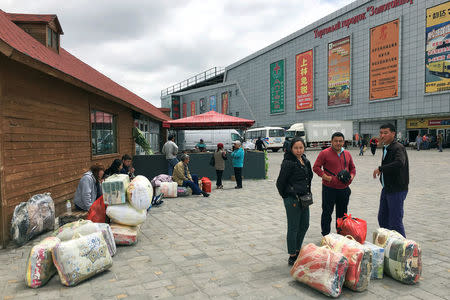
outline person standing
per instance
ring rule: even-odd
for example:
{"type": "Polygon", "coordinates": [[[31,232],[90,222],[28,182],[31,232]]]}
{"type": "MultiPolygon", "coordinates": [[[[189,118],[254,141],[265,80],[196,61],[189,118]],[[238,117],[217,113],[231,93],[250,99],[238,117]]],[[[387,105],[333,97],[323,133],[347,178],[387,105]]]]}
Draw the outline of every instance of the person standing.
{"type": "Polygon", "coordinates": [[[263,139],[262,141],[261,137],[258,137],[255,143],[255,146],[256,150],[261,151],[265,151],[263,150],[267,149],[266,144],[265,146],[263,139]]]}
{"type": "Polygon", "coordinates": [[[378,222],[380,227],[395,230],[405,237],[406,237],[403,223],[404,209],[403,210],[404,202],[408,192],[409,176],[409,163],[406,148],[395,140],[396,129],[393,124],[388,123],[380,126],[380,139],[384,146],[381,165],[373,171],[373,178],[380,177],[380,181],[382,186],[378,216],[378,222]]]}
{"type": "Polygon", "coordinates": [[[350,152],[343,148],[344,142],[344,135],[340,132],[335,132],[331,138],[331,144],[332,146],[320,152],[313,166],[313,170],[318,176],[322,178],[322,204],[321,227],[321,233],[324,236],[330,233],[330,226],[332,219],[332,213],[336,205],[336,219],[343,217],[347,210],[351,190],[349,186],[356,174],[356,169],[350,152]],[[340,174],[344,175],[339,177],[343,180],[337,179],[340,174]]]}
{"type": "Polygon", "coordinates": [[[303,207],[299,202],[297,196],[301,196],[306,194],[311,193],[311,183],[313,175],[310,162],[306,158],[304,153],[305,149],[305,143],[302,138],[296,137],[292,141],[284,156],[279,175],[276,184],[279,194],[283,198],[287,219],[287,247],[289,255],[288,264],[293,265],[298,256],[306,233],[309,227],[309,222],[310,216],[309,207],[303,207]]]}
{"type": "Polygon", "coordinates": [[[420,151],[420,149],[422,141],[422,136],[421,138],[420,134],[418,134],[415,141],[416,141],[417,152],[418,151],[420,151]]]}
{"type": "Polygon", "coordinates": [[[443,137],[442,133],[439,133],[437,137],[438,150],[439,152],[443,152],[443,137]]]}
{"type": "Polygon", "coordinates": [[[176,156],[178,152],[178,147],[175,143],[174,141],[175,137],[174,135],[169,135],[168,140],[163,146],[162,151],[163,155],[164,153],[168,164],[168,175],[172,176],[173,172],[174,166],[179,162],[176,156]]]}
{"type": "Polygon", "coordinates": [[[225,160],[227,160],[227,156],[223,143],[218,143],[217,145],[217,149],[214,153],[214,165],[216,172],[217,177],[216,184],[217,189],[223,189],[222,181],[222,177],[225,167],[225,160]]]}
{"type": "Polygon", "coordinates": [[[378,144],[378,139],[376,137],[372,137],[369,142],[370,144],[371,151],[373,155],[375,155],[378,144]]]}
{"type": "Polygon", "coordinates": [[[360,151],[359,155],[362,156],[364,155],[365,148],[367,144],[367,142],[365,138],[363,137],[361,137],[360,140],[360,151]]]}
{"type": "Polygon", "coordinates": [[[357,132],[354,137],[355,141],[355,146],[359,146],[359,135],[357,132]]]}
{"type": "Polygon", "coordinates": [[[242,187],[242,172],[244,160],[245,153],[241,146],[241,141],[237,140],[233,142],[233,152],[231,153],[232,161],[232,165],[233,165],[236,182],[235,190],[236,189],[241,189],[242,187]]]}

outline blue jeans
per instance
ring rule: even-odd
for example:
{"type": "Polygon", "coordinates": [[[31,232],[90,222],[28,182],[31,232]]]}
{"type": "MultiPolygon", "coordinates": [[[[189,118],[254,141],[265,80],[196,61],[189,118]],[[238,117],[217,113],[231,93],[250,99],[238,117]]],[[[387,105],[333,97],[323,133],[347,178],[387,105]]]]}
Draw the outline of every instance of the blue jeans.
{"type": "Polygon", "coordinates": [[[406,237],[404,228],[402,220],[404,213],[403,204],[408,192],[407,190],[399,192],[387,193],[383,187],[380,198],[380,203],[378,215],[378,222],[380,227],[392,230],[395,230],[405,237],[406,237]]]}
{"type": "Polygon", "coordinates": [[[177,158],[172,158],[174,159],[167,159],[168,165],[168,175],[172,176],[173,174],[173,170],[175,165],[179,162],[177,158]]]}
{"type": "Polygon", "coordinates": [[[192,181],[186,180],[183,181],[183,187],[189,187],[191,188],[194,195],[198,195],[202,194],[202,189],[201,191],[198,185],[198,176],[196,175],[191,175],[192,179],[192,181]]]}

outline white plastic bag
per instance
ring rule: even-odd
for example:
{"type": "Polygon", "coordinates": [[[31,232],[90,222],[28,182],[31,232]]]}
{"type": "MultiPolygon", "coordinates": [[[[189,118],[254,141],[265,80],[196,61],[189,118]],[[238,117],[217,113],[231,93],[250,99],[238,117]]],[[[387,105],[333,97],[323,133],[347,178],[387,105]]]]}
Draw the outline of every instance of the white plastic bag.
{"type": "Polygon", "coordinates": [[[139,175],[132,180],[127,189],[128,200],[133,207],[139,210],[148,209],[151,205],[153,194],[153,188],[149,180],[145,176],[139,175]]]}
{"type": "Polygon", "coordinates": [[[113,222],[125,225],[134,226],[138,225],[144,222],[146,218],[146,210],[138,210],[134,208],[128,204],[121,205],[112,205],[107,207],[106,214],[113,222]]]}
{"type": "Polygon", "coordinates": [[[172,198],[177,197],[177,192],[178,184],[175,182],[161,182],[161,185],[155,189],[155,194],[157,194],[157,195],[161,193],[164,194],[164,198],[172,198]]]}

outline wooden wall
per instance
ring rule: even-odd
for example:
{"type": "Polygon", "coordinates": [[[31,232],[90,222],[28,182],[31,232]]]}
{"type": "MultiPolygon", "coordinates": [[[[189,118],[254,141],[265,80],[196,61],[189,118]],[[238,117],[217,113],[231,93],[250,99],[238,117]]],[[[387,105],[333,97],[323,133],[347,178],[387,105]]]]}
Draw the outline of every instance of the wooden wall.
{"type": "Polygon", "coordinates": [[[2,212],[3,216],[3,238],[8,237],[10,220],[15,206],[22,201],[27,201],[33,194],[51,192],[58,213],[62,211],[66,199],[72,199],[81,176],[94,162],[108,167],[114,158],[120,158],[124,153],[135,154],[135,145],[132,136],[133,119],[132,111],[128,108],[69,84],[11,60],[0,54],[0,78],[2,78],[0,93],[1,112],[0,117],[1,125],[0,134],[2,149],[0,164],[3,162],[2,184],[3,200],[2,212]],[[96,108],[117,115],[118,127],[118,153],[96,157],[91,155],[90,120],[90,108],[96,108]]]}
{"type": "MultiPolygon", "coordinates": [[[[47,28],[45,24],[22,23],[21,23],[17,23],[16,25],[23,29],[25,31],[32,36],[41,43],[46,46],[47,34],[47,28]]],[[[51,28],[55,30],[56,32],[56,27],[53,23],[51,27],[51,28]]]]}

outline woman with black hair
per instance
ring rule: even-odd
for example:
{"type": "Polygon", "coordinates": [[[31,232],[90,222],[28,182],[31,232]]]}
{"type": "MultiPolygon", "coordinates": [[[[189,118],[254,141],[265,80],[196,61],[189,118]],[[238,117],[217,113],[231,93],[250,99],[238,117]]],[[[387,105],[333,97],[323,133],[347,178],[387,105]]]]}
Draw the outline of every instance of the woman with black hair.
{"type": "Polygon", "coordinates": [[[74,198],[74,203],[77,209],[80,210],[88,211],[93,202],[97,199],[102,195],[101,184],[102,178],[104,174],[104,167],[100,165],[92,165],[90,170],[84,173],[78,185],[74,198]]]}
{"type": "Polygon", "coordinates": [[[109,168],[105,170],[104,177],[105,178],[106,178],[114,174],[120,174],[120,172],[122,168],[122,160],[120,159],[115,159],[112,163],[110,167],[109,168]]]}
{"type": "Polygon", "coordinates": [[[302,138],[296,137],[291,142],[288,149],[285,153],[280,172],[276,184],[279,193],[283,199],[286,211],[288,228],[287,229],[287,247],[289,255],[288,264],[293,265],[298,256],[306,233],[309,227],[309,222],[310,214],[308,206],[304,207],[298,197],[311,193],[311,183],[313,175],[311,165],[304,154],[305,148],[305,143],[302,138]]]}

